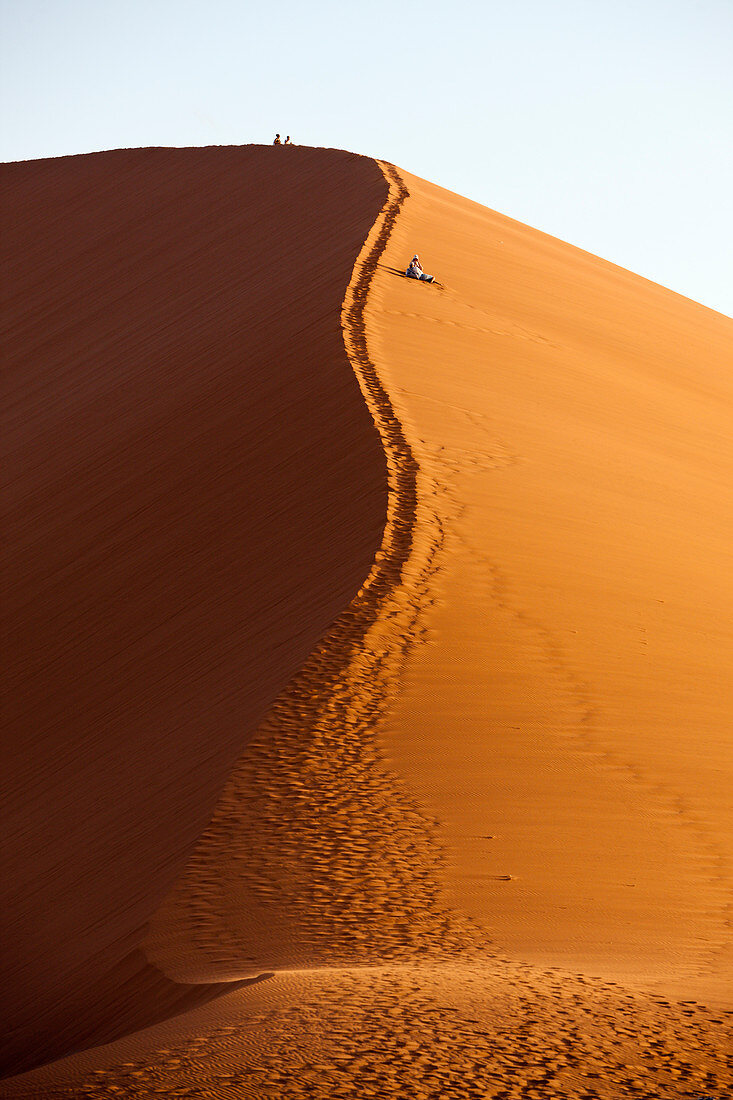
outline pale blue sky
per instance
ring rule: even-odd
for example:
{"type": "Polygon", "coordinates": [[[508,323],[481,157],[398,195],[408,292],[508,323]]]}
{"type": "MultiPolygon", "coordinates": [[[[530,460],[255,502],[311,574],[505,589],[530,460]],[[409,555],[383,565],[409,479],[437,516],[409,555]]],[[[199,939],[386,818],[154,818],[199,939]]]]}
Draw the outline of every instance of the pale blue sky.
{"type": "Polygon", "coordinates": [[[477,201],[611,260],[727,314],[733,307],[733,0],[475,0],[391,0],[250,3],[245,0],[0,0],[0,161],[35,158],[130,146],[269,143],[277,129],[301,144],[343,147],[390,161],[477,201]]]}

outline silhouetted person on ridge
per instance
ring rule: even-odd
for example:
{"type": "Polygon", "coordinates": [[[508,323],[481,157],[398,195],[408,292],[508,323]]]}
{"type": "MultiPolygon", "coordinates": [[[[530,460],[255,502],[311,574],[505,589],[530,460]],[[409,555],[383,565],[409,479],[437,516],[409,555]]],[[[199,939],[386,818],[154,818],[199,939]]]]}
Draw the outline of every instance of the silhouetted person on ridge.
{"type": "Polygon", "coordinates": [[[277,133],[274,140],[273,144],[276,145],[281,145],[282,143],[281,138],[279,133],[277,133]]]}
{"type": "Polygon", "coordinates": [[[424,273],[421,266],[418,255],[415,253],[405,273],[406,277],[417,279],[421,281],[425,281],[430,283],[434,282],[434,276],[424,273]]]}
{"type": "Polygon", "coordinates": [[[291,144],[291,140],[289,135],[288,135],[285,140],[284,144],[286,145],[290,145],[291,144]]]}

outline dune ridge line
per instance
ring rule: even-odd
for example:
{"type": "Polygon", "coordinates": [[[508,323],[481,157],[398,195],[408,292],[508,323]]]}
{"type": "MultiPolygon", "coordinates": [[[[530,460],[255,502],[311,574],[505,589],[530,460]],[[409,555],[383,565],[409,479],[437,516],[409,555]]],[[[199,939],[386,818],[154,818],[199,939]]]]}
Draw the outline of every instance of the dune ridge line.
{"type": "Polygon", "coordinates": [[[427,600],[442,535],[438,516],[417,499],[418,465],[369,353],[364,313],[370,283],[408,192],[394,167],[380,162],[390,192],[355,264],[341,311],[345,346],[387,456],[389,486],[386,524],[380,549],[360,590],[273,705],[244,752],[181,880],[155,916],[145,954],[176,981],[224,980],[269,970],[370,963],[467,949],[474,938],[465,921],[446,904],[439,867],[444,862],[436,822],[419,808],[404,782],[384,763],[382,745],[374,730],[395,695],[407,655],[420,636],[418,620],[427,600]],[[420,541],[413,546],[419,510],[420,541]]]}
{"type": "Polygon", "coordinates": [[[417,509],[417,462],[403,431],[389,396],[369,355],[364,314],[369,286],[404,201],[410,193],[393,165],[378,161],[389,187],[388,199],[357,259],[342,307],[342,322],[345,346],[366,401],[382,440],[389,468],[388,517],[382,544],[364,588],[377,583],[380,574],[400,570],[410,551],[417,509]]]}

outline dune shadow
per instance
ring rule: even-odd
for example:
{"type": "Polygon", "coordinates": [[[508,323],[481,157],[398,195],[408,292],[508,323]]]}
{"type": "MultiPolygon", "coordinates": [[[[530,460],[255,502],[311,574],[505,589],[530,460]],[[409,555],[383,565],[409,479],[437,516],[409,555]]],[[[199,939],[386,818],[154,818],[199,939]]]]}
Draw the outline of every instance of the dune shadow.
{"type": "Polygon", "coordinates": [[[378,266],[383,270],[384,270],[395,276],[405,279],[406,277],[404,270],[398,269],[385,264],[379,264],[378,266]]]}
{"type": "Polygon", "coordinates": [[[271,972],[223,983],[188,985],[173,982],[147,960],[142,950],[135,950],[108,972],[96,979],[69,992],[75,1011],[68,1011],[70,1003],[64,1002],[57,1013],[46,1013],[43,1020],[34,1021],[32,1036],[26,1028],[17,1028],[5,1036],[0,1051],[0,1079],[26,1072],[41,1065],[86,1049],[110,1043],[125,1036],[202,1006],[217,998],[241,988],[262,982],[273,976],[271,972]],[[92,1025],[86,1024],[83,1011],[91,1003],[95,1008],[92,1025]]]}

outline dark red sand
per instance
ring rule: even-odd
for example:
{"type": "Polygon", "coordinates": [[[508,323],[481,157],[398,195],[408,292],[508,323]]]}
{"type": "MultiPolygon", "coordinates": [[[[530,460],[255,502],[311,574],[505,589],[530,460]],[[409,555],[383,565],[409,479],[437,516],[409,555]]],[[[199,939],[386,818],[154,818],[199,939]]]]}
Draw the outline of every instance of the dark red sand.
{"type": "Polygon", "coordinates": [[[376,162],[336,151],[251,147],[190,150],[131,150],[1,166],[4,368],[3,373],[3,549],[5,666],[2,897],[4,1071],[9,1073],[150,1021],[150,1003],[167,1012],[199,996],[152,975],[138,949],[146,921],[180,872],[234,761],[264,712],[368,574],[385,523],[385,456],[343,347],[339,308],[357,255],[387,194],[376,162]],[[136,989],[153,984],[157,995],[136,997],[136,989]]]}

